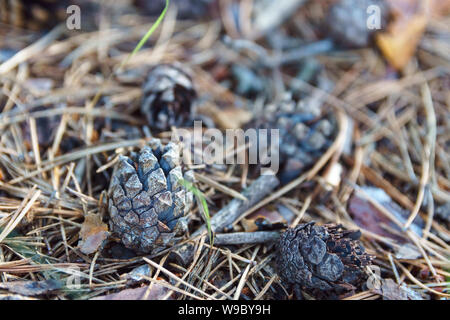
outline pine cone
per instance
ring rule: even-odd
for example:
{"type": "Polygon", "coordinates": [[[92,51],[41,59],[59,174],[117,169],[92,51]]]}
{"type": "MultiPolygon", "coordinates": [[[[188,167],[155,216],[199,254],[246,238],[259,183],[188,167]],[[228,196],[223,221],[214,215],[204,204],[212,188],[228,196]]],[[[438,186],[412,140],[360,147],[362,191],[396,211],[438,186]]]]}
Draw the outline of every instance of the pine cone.
{"type": "MultiPolygon", "coordinates": [[[[213,0],[172,0],[170,5],[175,5],[178,10],[177,19],[193,19],[201,17],[205,15],[207,11],[208,6],[213,0]]],[[[146,14],[153,16],[159,16],[163,10],[165,6],[166,0],[136,0],[135,2],[136,6],[142,10],[146,14]]]]}
{"type": "MultiPolygon", "coordinates": [[[[186,226],[183,216],[188,212],[193,201],[192,193],[187,191],[179,180],[183,178],[183,174],[180,164],[180,153],[179,148],[176,144],[170,143],[163,148],[159,139],[153,139],[150,147],[146,146],[138,153],[134,153],[130,157],[121,156],[111,180],[109,191],[109,210],[111,218],[113,231],[118,234],[126,247],[134,250],[139,253],[147,253],[158,247],[169,245],[177,234],[181,233],[186,226]]],[[[192,173],[188,171],[184,175],[186,180],[192,179],[192,173]]]]}
{"type": "Polygon", "coordinates": [[[172,125],[177,127],[190,125],[193,120],[193,100],[197,97],[190,76],[178,66],[163,64],[157,66],[151,70],[147,80],[143,87],[143,94],[144,96],[141,111],[147,118],[150,126],[163,131],[168,131],[172,125]]]}
{"type": "Polygon", "coordinates": [[[336,294],[341,294],[355,289],[362,284],[366,277],[363,268],[371,264],[372,256],[368,255],[359,241],[360,231],[344,231],[341,225],[329,225],[317,226],[312,222],[289,229],[282,235],[278,245],[277,266],[279,275],[284,282],[319,297],[325,297],[329,298],[336,294]]]}
{"type": "Polygon", "coordinates": [[[389,14],[389,9],[384,0],[341,0],[331,7],[328,14],[327,23],[330,33],[337,43],[349,47],[359,48],[368,46],[372,34],[378,30],[374,29],[369,29],[367,23],[369,16],[367,12],[368,7],[372,5],[378,6],[380,10],[381,29],[385,28],[389,14]]]}
{"type": "Polygon", "coordinates": [[[288,96],[281,103],[269,105],[265,107],[263,115],[258,117],[247,126],[259,129],[279,129],[280,167],[280,177],[282,182],[286,183],[295,178],[313,165],[333,142],[337,129],[336,121],[333,116],[323,117],[320,115],[321,111],[306,100],[297,103],[288,96]]]}

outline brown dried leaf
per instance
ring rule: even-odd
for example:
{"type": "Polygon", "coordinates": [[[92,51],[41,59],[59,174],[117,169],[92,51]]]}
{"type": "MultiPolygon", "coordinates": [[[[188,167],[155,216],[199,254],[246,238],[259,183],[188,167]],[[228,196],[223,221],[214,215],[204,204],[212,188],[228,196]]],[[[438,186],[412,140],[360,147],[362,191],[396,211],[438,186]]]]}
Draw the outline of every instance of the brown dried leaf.
{"type": "MultiPolygon", "coordinates": [[[[363,197],[356,192],[350,197],[348,204],[348,210],[354,221],[358,226],[371,232],[379,235],[383,237],[388,237],[402,243],[406,242],[404,238],[395,233],[391,232],[391,230],[401,231],[399,227],[378,209],[363,197]]],[[[370,197],[389,211],[400,223],[404,223],[409,216],[409,212],[403,209],[389,197],[383,189],[372,187],[362,187],[362,190],[370,197]]],[[[422,235],[423,221],[419,215],[411,226],[411,230],[420,236],[422,235]]]]}
{"type": "MultiPolygon", "coordinates": [[[[94,298],[90,300],[143,300],[147,292],[148,286],[132,289],[126,289],[121,291],[117,293],[107,295],[94,298]]],[[[165,287],[155,283],[153,283],[147,296],[146,300],[160,300],[166,295],[169,290],[165,287]]]]}
{"type": "Polygon", "coordinates": [[[391,279],[383,279],[381,283],[381,288],[373,290],[378,294],[382,295],[384,300],[423,300],[423,298],[420,294],[409,288],[405,284],[399,285],[391,279]]]}
{"type": "Polygon", "coordinates": [[[261,208],[263,209],[258,210],[251,214],[246,218],[242,220],[242,223],[246,232],[260,231],[277,229],[279,227],[283,227],[287,226],[287,222],[281,214],[276,210],[269,210],[265,208],[261,208]]]}
{"type": "Polygon", "coordinates": [[[376,41],[384,56],[393,67],[399,70],[405,67],[412,57],[423,34],[428,20],[426,16],[422,14],[418,14],[410,17],[398,19],[388,27],[388,31],[384,33],[378,33],[376,36],[376,41]]]}
{"type": "Polygon", "coordinates": [[[3,283],[0,283],[0,289],[4,289],[17,294],[25,296],[34,296],[47,294],[54,291],[58,290],[62,287],[61,283],[55,280],[46,280],[44,281],[15,281],[3,283]]]}
{"type": "Polygon", "coordinates": [[[348,209],[354,221],[358,226],[371,232],[379,235],[385,237],[391,238],[395,240],[402,241],[402,239],[390,233],[380,226],[383,224],[390,225],[391,221],[386,217],[376,208],[369,202],[363,198],[358,196],[357,194],[353,194],[349,200],[348,209]]]}
{"type": "Polygon", "coordinates": [[[100,216],[96,214],[88,214],[85,219],[81,228],[80,233],[81,241],[80,239],[79,246],[80,250],[85,254],[91,254],[97,251],[109,234],[107,224],[103,223],[100,216]]]}
{"type": "Polygon", "coordinates": [[[411,0],[388,0],[393,17],[392,21],[389,25],[386,32],[376,34],[376,41],[378,46],[389,63],[395,68],[399,70],[405,67],[414,54],[430,18],[444,15],[450,10],[450,0],[433,0],[429,1],[411,0]]]}

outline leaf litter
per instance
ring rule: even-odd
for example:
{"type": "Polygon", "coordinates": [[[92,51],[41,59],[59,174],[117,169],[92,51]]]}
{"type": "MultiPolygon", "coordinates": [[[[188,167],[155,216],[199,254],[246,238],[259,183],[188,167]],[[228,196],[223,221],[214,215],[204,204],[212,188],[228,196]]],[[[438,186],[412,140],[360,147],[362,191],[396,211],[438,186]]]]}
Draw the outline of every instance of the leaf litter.
{"type": "MultiPolygon", "coordinates": [[[[375,257],[372,264],[381,268],[382,286],[377,289],[365,288],[344,299],[433,299],[448,298],[450,242],[448,207],[450,200],[448,128],[449,58],[445,40],[449,33],[447,1],[431,1],[433,19],[425,19],[414,10],[414,1],[392,1],[398,16],[365,48],[350,50],[329,44],[327,32],[321,26],[331,1],[287,1],[277,10],[261,1],[254,0],[252,10],[247,3],[212,5],[207,19],[175,19],[175,8],[171,6],[150,38],[129,55],[158,19],[131,12],[132,19],[107,20],[99,29],[78,33],[57,25],[50,33],[36,33],[1,25],[0,31],[0,131],[0,299],[51,298],[106,299],[289,299],[294,296],[278,276],[274,265],[275,241],[257,242],[262,232],[280,233],[286,228],[313,221],[320,225],[337,223],[349,230],[359,229],[367,252],[375,257]],[[202,203],[191,209],[189,231],[180,244],[151,255],[141,256],[127,250],[114,234],[108,234],[108,212],[105,192],[118,157],[141,149],[154,133],[139,113],[142,83],[151,67],[158,64],[176,62],[190,66],[199,96],[197,111],[211,118],[219,128],[243,128],[260,107],[283,98],[284,91],[294,92],[293,99],[307,100],[336,115],[337,132],[334,140],[306,172],[281,185],[272,181],[268,188],[273,191],[245,208],[233,222],[220,226],[216,234],[226,245],[210,243],[208,233],[206,211],[213,217],[228,205],[242,209],[244,201],[235,194],[251,199],[253,195],[243,192],[258,180],[245,165],[194,168],[198,174],[208,178],[195,182],[202,203]],[[75,275],[81,284],[75,289],[69,286],[75,275]],[[317,66],[306,71],[304,65],[317,66]]],[[[157,136],[166,144],[172,134],[169,130],[157,136]]]]}

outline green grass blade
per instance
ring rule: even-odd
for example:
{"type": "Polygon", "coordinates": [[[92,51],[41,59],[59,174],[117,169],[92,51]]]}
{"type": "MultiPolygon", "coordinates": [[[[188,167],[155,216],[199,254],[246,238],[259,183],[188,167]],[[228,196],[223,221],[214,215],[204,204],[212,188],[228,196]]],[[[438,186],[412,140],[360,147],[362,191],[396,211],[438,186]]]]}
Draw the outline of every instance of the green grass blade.
{"type": "Polygon", "coordinates": [[[211,247],[214,243],[214,237],[211,226],[211,218],[209,213],[209,209],[205,198],[201,191],[197,188],[190,182],[185,180],[186,179],[180,179],[180,183],[188,190],[194,194],[197,199],[201,204],[203,210],[202,211],[204,214],[205,221],[207,225],[208,236],[209,236],[211,247]]]}
{"type": "Polygon", "coordinates": [[[151,27],[141,40],[139,42],[132,52],[128,56],[121,64],[119,68],[119,70],[139,51],[158,27],[162,21],[165,16],[169,6],[169,0],[166,0],[166,4],[164,9],[156,21],[151,27]]]}
{"type": "Polygon", "coordinates": [[[101,87],[97,93],[92,100],[90,106],[93,107],[97,104],[103,92],[104,87],[107,82],[112,78],[115,73],[123,68],[128,62],[142,47],[154,32],[160,24],[165,16],[169,6],[170,1],[166,0],[166,5],[164,9],[160,15],[157,20],[151,27],[145,35],[141,39],[134,49],[122,62],[119,67],[116,71],[112,72],[108,78],[101,87]]]}

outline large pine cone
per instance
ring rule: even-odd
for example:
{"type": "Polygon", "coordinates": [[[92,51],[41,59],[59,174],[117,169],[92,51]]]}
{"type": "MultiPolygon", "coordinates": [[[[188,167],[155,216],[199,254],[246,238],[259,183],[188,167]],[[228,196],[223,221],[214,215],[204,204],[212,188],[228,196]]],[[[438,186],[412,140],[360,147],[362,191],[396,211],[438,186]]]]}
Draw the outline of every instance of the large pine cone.
{"type": "Polygon", "coordinates": [[[317,107],[305,100],[296,103],[290,96],[286,96],[284,100],[277,104],[272,104],[265,107],[263,115],[256,117],[247,127],[262,129],[278,129],[280,139],[279,143],[280,171],[280,178],[283,183],[287,183],[298,176],[313,165],[323,154],[333,141],[337,131],[336,119],[331,115],[326,117],[321,115],[321,110],[317,107]]]}
{"type": "Polygon", "coordinates": [[[380,13],[381,29],[385,29],[389,15],[389,8],[384,0],[340,0],[330,8],[330,10],[328,14],[327,23],[331,36],[335,39],[336,43],[349,47],[354,47],[356,48],[365,47],[369,44],[372,34],[378,30],[375,29],[369,29],[367,23],[369,16],[367,12],[369,6],[374,5],[380,7],[380,13]]]}
{"type": "MultiPolygon", "coordinates": [[[[208,5],[214,0],[173,0],[169,3],[176,6],[178,10],[177,19],[193,19],[198,18],[203,16],[207,13],[208,5]]],[[[159,16],[163,10],[165,6],[166,0],[135,0],[136,6],[141,9],[142,9],[143,13],[153,16],[159,16]]]]}
{"type": "Polygon", "coordinates": [[[181,67],[174,65],[161,64],[152,69],[143,87],[143,101],[141,107],[141,111],[146,117],[151,127],[159,130],[166,131],[170,130],[171,125],[177,127],[190,125],[192,123],[194,111],[193,104],[196,94],[191,78],[181,67]]]}
{"type": "MultiPolygon", "coordinates": [[[[184,231],[186,224],[183,217],[189,210],[193,201],[193,194],[187,191],[180,181],[183,177],[183,173],[180,163],[180,150],[176,144],[170,143],[163,148],[159,140],[153,139],[150,147],[146,146],[138,153],[134,153],[130,157],[121,156],[111,180],[109,191],[109,210],[111,218],[113,231],[118,234],[125,246],[139,253],[147,253],[158,247],[163,247],[173,242],[175,236],[184,231]]],[[[192,180],[192,172],[187,171],[184,175],[185,180],[192,180]]]]}
{"type": "Polygon", "coordinates": [[[284,282],[319,297],[331,298],[335,295],[354,290],[364,282],[366,278],[363,268],[371,263],[372,257],[366,253],[359,240],[361,234],[360,231],[344,231],[341,225],[329,225],[317,226],[312,222],[288,229],[281,237],[278,245],[277,266],[279,275],[284,282]]]}

